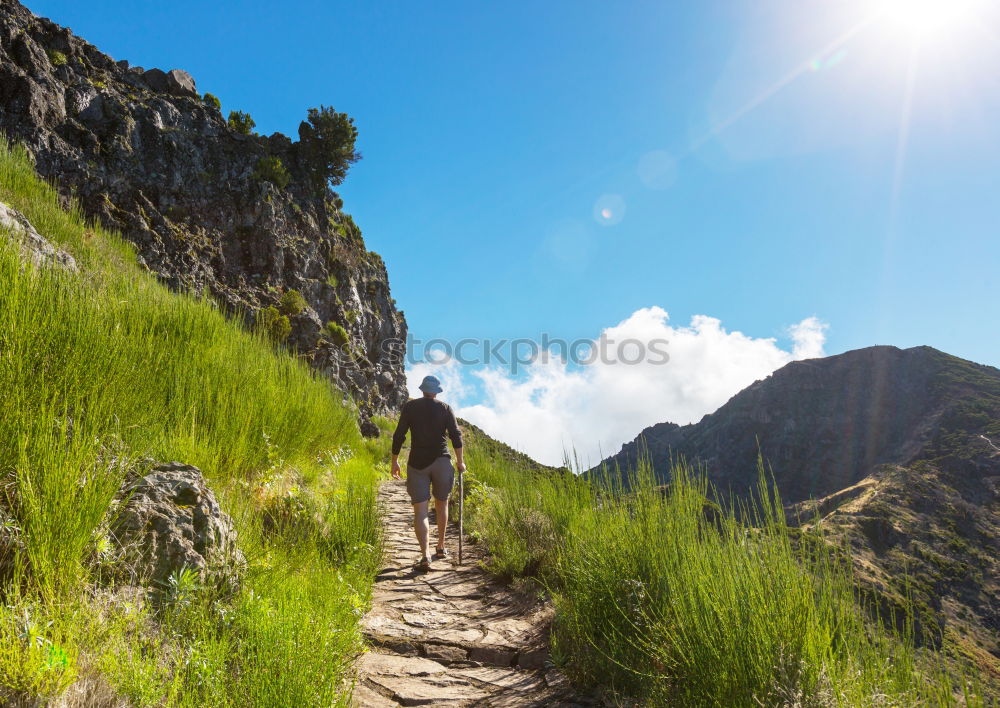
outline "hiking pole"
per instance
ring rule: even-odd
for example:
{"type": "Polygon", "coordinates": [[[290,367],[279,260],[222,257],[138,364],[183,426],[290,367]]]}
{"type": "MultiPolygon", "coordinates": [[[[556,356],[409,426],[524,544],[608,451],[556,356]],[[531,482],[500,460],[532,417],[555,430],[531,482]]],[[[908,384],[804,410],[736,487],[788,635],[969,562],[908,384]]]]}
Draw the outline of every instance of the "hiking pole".
{"type": "Polygon", "coordinates": [[[460,468],[459,471],[459,527],[458,550],[458,565],[462,565],[463,561],[463,545],[464,523],[464,470],[460,468]]]}

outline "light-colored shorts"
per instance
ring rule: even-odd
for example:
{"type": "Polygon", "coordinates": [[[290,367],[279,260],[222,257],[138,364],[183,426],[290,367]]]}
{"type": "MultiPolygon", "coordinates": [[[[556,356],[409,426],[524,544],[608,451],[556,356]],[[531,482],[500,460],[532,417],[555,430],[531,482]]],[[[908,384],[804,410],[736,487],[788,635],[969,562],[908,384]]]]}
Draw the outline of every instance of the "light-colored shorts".
{"type": "Polygon", "coordinates": [[[435,500],[443,501],[447,500],[453,488],[455,471],[449,456],[440,456],[431,465],[419,470],[411,466],[407,466],[406,487],[413,504],[430,501],[432,487],[435,500]]]}

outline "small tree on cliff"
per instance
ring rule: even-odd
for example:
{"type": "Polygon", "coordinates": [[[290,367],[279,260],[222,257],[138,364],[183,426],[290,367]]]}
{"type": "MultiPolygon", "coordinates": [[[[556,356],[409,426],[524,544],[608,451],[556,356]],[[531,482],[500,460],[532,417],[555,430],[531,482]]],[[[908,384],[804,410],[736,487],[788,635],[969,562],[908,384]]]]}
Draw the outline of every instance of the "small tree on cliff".
{"type": "Polygon", "coordinates": [[[245,135],[250,135],[256,125],[249,113],[234,110],[230,112],[227,121],[230,128],[239,133],[245,135]]]}
{"type": "Polygon", "coordinates": [[[354,148],[358,133],[353,119],[345,113],[336,112],[332,107],[326,107],[321,105],[319,109],[309,108],[307,120],[302,122],[299,127],[300,148],[309,181],[318,196],[324,194],[327,186],[340,184],[344,179],[351,164],[359,160],[361,156],[354,148]]]}

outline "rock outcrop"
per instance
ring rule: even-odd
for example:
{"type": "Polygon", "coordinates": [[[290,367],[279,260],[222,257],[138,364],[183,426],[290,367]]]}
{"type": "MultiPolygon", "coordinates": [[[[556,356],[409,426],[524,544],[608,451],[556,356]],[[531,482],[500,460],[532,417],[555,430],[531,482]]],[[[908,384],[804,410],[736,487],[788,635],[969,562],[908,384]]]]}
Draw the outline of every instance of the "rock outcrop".
{"type": "Polygon", "coordinates": [[[113,537],[129,569],[139,580],[162,588],[174,573],[186,568],[198,573],[202,581],[216,587],[235,588],[245,560],[237,545],[236,532],[230,517],[222,511],[214,494],[207,486],[200,470],[192,466],[173,462],[155,465],[150,472],[124,489],[125,502],[119,513],[113,529],[113,537]]]}
{"type": "Polygon", "coordinates": [[[39,267],[48,266],[59,267],[72,272],[79,271],[74,258],[69,254],[51,244],[47,239],[40,235],[23,214],[0,201],[0,235],[4,235],[16,244],[21,255],[24,259],[39,267]]]}
{"type": "Polygon", "coordinates": [[[125,61],[117,62],[62,27],[34,15],[15,0],[0,2],[0,128],[9,140],[23,142],[34,156],[37,171],[79,202],[85,213],[133,242],[143,262],[173,288],[211,293],[230,312],[251,320],[291,289],[300,292],[307,306],[289,314],[291,330],[286,343],[320,370],[327,371],[359,404],[363,421],[372,413],[396,408],[407,398],[399,343],[405,341],[406,323],[390,295],[386,270],[380,256],[367,250],[356,225],[329,187],[318,191],[301,143],[276,133],[268,137],[247,133],[224,118],[215,99],[198,97],[194,80],[186,71],[133,68],[125,61]]]}

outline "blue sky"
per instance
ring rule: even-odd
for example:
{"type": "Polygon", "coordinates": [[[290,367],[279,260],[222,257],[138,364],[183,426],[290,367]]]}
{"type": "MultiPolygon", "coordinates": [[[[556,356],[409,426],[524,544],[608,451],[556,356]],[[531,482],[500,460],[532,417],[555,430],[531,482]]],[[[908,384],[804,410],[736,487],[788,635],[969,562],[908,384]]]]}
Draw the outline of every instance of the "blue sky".
{"type": "Polygon", "coordinates": [[[417,337],[593,337],[649,306],[666,309],[674,326],[685,326],[695,314],[720,319],[723,327],[791,349],[787,328],[812,315],[827,323],[825,352],[835,353],[872,344],[929,345],[981,362],[1000,366],[1000,333],[997,326],[1000,186],[1000,22],[985,2],[970,16],[934,17],[975,0],[913,0],[929,14],[922,35],[908,27],[909,12],[881,14],[887,0],[763,0],[680,2],[304,2],[151,2],[35,0],[29,8],[69,27],[108,53],[146,67],[185,68],[229,109],[249,110],[262,133],[280,131],[293,136],[308,107],[329,104],[356,117],[363,158],[340,190],[369,243],[387,261],[393,293],[417,337]]]}

